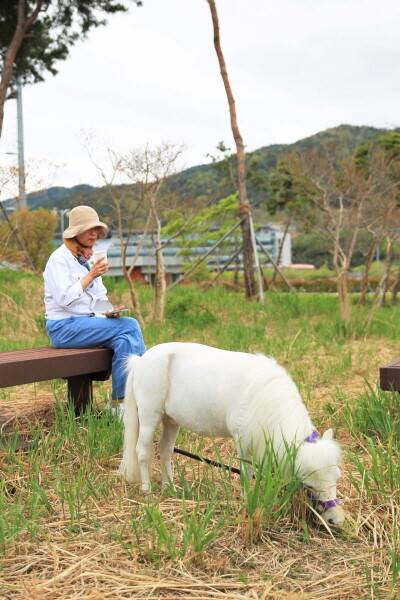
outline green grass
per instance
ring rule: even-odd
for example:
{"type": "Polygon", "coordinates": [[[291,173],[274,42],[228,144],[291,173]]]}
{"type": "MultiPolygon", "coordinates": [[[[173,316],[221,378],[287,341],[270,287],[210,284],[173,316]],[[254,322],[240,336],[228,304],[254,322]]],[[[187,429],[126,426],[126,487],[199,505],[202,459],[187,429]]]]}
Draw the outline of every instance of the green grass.
{"type": "MultiPolygon", "coordinates": [[[[167,298],[166,319],[162,324],[149,324],[143,333],[148,347],[167,341],[194,341],[231,350],[267,353],[286,366],[298,385],[319,432],[332,425],[344,448],[343,476],[337,490],[349,519],[341,532],[330,536],[308,508],[291,467],[293,457],[289,451],[287,465],[279,464],[267,443],[266,454],[254,480],[175,455],[175,488],[161,489],[159,466],[155,463],[153,495],[145,498],[136,485],[128,485],[116,474],[122,450],[122,422],[90,413],[78,420],[64,404],[66,383],[53,381],[50,388],[57,399],[53,424],[49,428],[33,423],[29,435],[31,442],[27,451],[18,451],[19,435],[3,436],[0,451],[0,549],[4,557],[0,567],[10,579],[10,561],[36,562],[37,556],[52,556],[62,548],[78,560],[101,547],[104,561],[115,560],[121,572],[128,573],[133,567],[166,577],[173,572],[187,572],[214,582],[218,570],[226,580],[246,586],[236,590],[237,595],[253,584],[276,586],[277,594],[297,593],[299,583],[310,598],[324,593],[324,578],[334,581],[346,570],[341,561],[346,556],[346,567],[352,564],[356,581],[354,597],[394,597],[399,573],[399,542],[396,524],[399,519],[399,394],[381,391],[376,385],[379,364],[389,356],[396,357],[400,332],[400,306],[378,308],[368,333],[361,326],[368,307],[361,309],[360,319],[344,327],[339,315],[336,296],[329,294],[268,293],[264,304],[247,301],[242,294],[217,286],[203,293],[200,286],[176,286],[167,298]],[[315,569],[307,589],[307,569],[315,569]],[[316,583],[322,563],[321,583],[316,583]],[[376,570],[379,566],[379,586],[376,570]]],[[[0,284],[4,297],[0,323],[3,333],[0,350],[48,345],[42,310],[42,282],[39,278],[0,271],[0,284]]],[[[224,464],[239,466],[232,443],[202,438],[182,429],[176,445],[193,453],[214,458],[224,464]]],[[[129,304],[127,285],[110,279],[109,286],[114,301],[129,304]]],[[[109,396],[109,381],[95,383],[96,404],[101,407],[109,396]]],[[[145,313],[151,304],[152,290],[146,286],[138,289],[145,313]]],[[[18,389],[0,390],[1,407],[13,402],[18,389]]],[[[21,566],[21,586],[29,581],[21,566]]],[[[39,397],[42,383],[29,392],[39,397]]],[[[7,592],[11,596],[15,590],[10,582],[7,592]]],[[[46,577],[38,570],[37,578],[46,577]]],[[[259,588],[259,598],[266,590],[259,588]]]]}
{"type": "Polygon", "coordinates": [[[357,396],[351,406],[347,405],[343,411],[345,422],[349,430],[356,436],[360,434],[367,437],[372,437],[383,442],[392,437],[400,446],[400,411],[399,394],[396,392],[385,392],[379,389],[375,389],[368,383],[365,392],[357,396]]]}

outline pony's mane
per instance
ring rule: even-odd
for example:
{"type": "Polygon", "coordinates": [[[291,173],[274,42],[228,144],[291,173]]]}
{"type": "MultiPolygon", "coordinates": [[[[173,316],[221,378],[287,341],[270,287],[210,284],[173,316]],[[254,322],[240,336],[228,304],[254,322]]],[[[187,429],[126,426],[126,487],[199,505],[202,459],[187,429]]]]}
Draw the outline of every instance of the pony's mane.
{"type": "Polygon", "coordinates": [[[323,476],[323,471],[328,468],[339,465],[341,457],[341,451],[340,444],[333,440],[327,439],[320,439],[313,443],[302,443],[298,450],[296,461],[300,468],[302,470],[308,474],[316,476],[323,476]]]}
{"type": "Polygon", "coordinates": [[[243,428],[241,438],[245,444],[251,447],[256,457],[261,458],[265,448],[265,438],[271,439],[275,450],[279,455],[285,451],[285,444],[289,445],[293,442],[300,444],[314,429],[307,410],[303,403],[297,387],[286,370],[273,359],[264,355],[256,354],[257,365],[250,377],[251,381],[246,394],[249,399],[243,423],[243,428]]]}

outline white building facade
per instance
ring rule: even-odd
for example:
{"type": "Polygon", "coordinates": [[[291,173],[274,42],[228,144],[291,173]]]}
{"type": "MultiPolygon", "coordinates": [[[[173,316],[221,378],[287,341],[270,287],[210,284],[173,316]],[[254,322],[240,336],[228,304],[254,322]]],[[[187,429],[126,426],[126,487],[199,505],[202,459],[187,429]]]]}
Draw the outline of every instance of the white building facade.
{"type": "MultiPolygon", "coordinates": [[[[155,250],[150,236],[143,237],[143,232],[136,232],[130,238],[126,248],[126,267],[133,265],[132,274],[132,279],[151,283],[154,277],[156,266],[155,250]]],[[[279,266],[286,267],[291,265],[291,235],[283,232],[278,226],[261,225],[255,233],[257,241],[262,245],[266,253],[258,247],[259,262],[264,266],[270,264],[267,253],[275,263],[279,259],[279,266]]],[[[169,281],[173,281],[185,272],[189,261],[181,253],[181,247],[172,241],[164,248],[163,253],[166,275],[169,281]]],[[[119,238],[113,236],[110,241],[105,239],[102,243],[107,245],[107,256],[110,267],[107,275],[118,277],[123,276],[122,253],[121,242],[119,238]]],[[[203,265],[208,267],[212,271],[220,271],[235,251],[235,241],[229,239],[223,246],[217,248],[204,260],[203,265]]],[[[194,239],[191,250],[192,255],[189,262],[195,262],[207,253],[215,243],[215,238],[205,242],[203,241],[197,246],[194,239]]],[[[240,253],[237,260],[228,265],[227,270],[233,270],[242,266],[242,257],[240,253]]],[[[122,244],[126,245],[126,239],[122,239],[122,244]]]]}

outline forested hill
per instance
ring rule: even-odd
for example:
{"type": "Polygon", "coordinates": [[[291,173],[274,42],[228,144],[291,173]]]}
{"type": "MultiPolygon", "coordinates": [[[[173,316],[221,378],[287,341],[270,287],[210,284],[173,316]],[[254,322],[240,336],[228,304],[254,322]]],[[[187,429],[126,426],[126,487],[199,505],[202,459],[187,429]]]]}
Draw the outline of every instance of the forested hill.
{"type": "MultiPolygon", "coordinates": [[[[247,152],[247,162],[251,170],[265,180],[267,175],[274,170],[280,158],[286,153],[294,150],[301,151],[308,151],[314,148],[333,144],[337,152],[348,154],[356,148],[377,136],[386,134],[390,130],[363,126],[340,125],[340,126],[320,132],[312,136],[288,145],[273,145],[260,148],[252,152],[247,152]]],[[[218,199],[234,191],[222,160],[211,164],[198,165],[185,170],[176,175],[170,182],[170,187],[174,189],[179,196],[195,200],[200,197],[205,197],[218,199]]],[[[48,208],[70,208],[78,204],[89,204],[99,211],[103,219],[107,219],[108,215],[112,209],[106,189],[83,184],[71,188],[55,187],[28,196],[28,205],[33,209],[41,207],[48,208]]],[[[250,180],[248,186],[248,195],[252,205],[257,207],[261,218],[263,211],[263,201],[267,192],[261,186],[255,187],[250,180]]],[[[131,189],[134,197],[134,186],[125,186],[131,189]]]]}

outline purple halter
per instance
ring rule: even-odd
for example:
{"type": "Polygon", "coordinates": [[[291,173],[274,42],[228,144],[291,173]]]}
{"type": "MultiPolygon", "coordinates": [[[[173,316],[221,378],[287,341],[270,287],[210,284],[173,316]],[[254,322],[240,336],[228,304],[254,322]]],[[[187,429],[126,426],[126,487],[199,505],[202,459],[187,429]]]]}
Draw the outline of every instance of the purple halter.
{"type": "MultiPolygon", "coordinates": [[[[330,500],[325,501],[318,498],[315,494],[311,489],[304,485],[303,486],[306,491],[307,495],[313,502],[315,504],[319,503],[323,505],[325,509],[332,508],[341,503],[337,498],[330,500]]],[[[317,431],[314,430],[311,435],[305,438],[305,442],[311,443],[315,443],[319,437],[317,431]]]]}
{"type": "Polygon", "coordinates": [[[339,500],[336,498],[331,500],[327,500],[325,501],[320,499],[315,495],[313,491],[308,488],[308,487],[303,485],[306,491],[307,495],[312,501],[315,504],[319,503],[323,505],[325,509],[332,508],[340,504],[339,500]]]}
{"type": "Polygon", "coordinates": [[[305,441],[310,443],[314,443],[316,442],[318,438],[318,434],[316,430],[314,430],[311,434],[311,435],[305,438],[305,441]]]}

